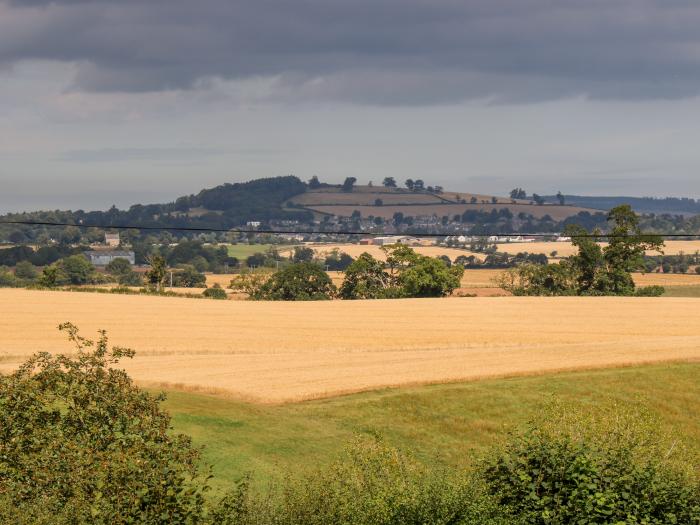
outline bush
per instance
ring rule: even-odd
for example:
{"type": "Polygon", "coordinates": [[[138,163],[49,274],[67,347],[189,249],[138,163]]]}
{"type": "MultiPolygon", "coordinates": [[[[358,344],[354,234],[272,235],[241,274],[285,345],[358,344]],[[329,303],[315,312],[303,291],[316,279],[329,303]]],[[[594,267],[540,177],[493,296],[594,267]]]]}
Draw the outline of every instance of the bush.
{"type": "Polygon", "coordinates": [[[353,261],[353,258],[348,254],[344,252],[341,252],[336,248],[326,255],[324,262],[324,266],[331,271],[345,271],[350,265],[353,261]]]}
{"type": "Polygon", "coordinates": [[[516,296],[547,296],[576,295],[576,279],[570,270],[567,262],[563,261],[558,264],[545,265],[531,264],[523,264],[500,275],[496,279],[500,287],[516,296]]]}
{"type": "Polygon", "coordinates": [[[173,286],[177,287],[198,288],[202,288],[206,287],[206,276],[198,271],[193,265],[183,265],[180,270],[173,272],[173,286]]]}
{"type": "Polygon", "coordinates": [[[227,295],[224,289],[216,282],[212,287],[205,290],[202,295],[205,297],[215,299],[223,300],[227,299],[227,295]]]}
{"type": "Polygon", "coordinates": [[[17,276],[4,268],[0,267],[0,287],[21,287],[23,284],[21,280],[16,277],[17,276]]]}
{"type": "Polygon", "coordinates": [[[65,258],[58,262],[59,267],[69,284],[78,285],[93,283],[93,275],[95,271],[93,266],[84,255],[74,255],[65,258]]]}
{"type": "Polygon", "coordinates": [[[309,262],[313,260],[315,253],[313,249],[308,247],[296,247],[293,249],[292,260],[294,263],[309,262]]]}
{"type": "Polygon", "coordinates": [[[644,297],[657,297],[662,296],[665,292],[665,288],[662,286],[655,285],[653,286],[642,287],[635,290],[635,296],[644,297]]]}
{"type": "Polygon", "coordinates": [[[36,279],[38,275],[38,272],[35,266],[28,261],[22,261],[18,262],[15,268],[15,276],[21,279],[32,280],[36,279]]]}
{"type": "Polygon", "coordinates": [[[182,524],[197,523],[203,515],[205,482],[198,474],[197,463],[200,456],[186,436],[171,434],[170,417],[158,407],[163,396],[155,397],[137,388],[125,372],[116,368],[121,358],[133,357],[133,351],[117,347],[109,348],[104,331],[97,342],[82,339],[73,325],[65,324],[59,327],[67,332],[77,351],[74,357],[41,353],[31,358],[14,373],[0,378],[0,523],[77,523],[108,524],[137,523],[160,524],[173,523],[182,524]]]}
{"type": "Polygon", "coordinates": [[[121,286],[143,286],[143,277],[138,273],[132,270],[129,271],[118,276],[118,284],[121,286]]]}
{"type": "Polygon", "coordinates": [[[642,524],[697,523],[700,519],[700,486],[678,466],[686,459],[675,443],[660,434],[658,421],[643,411],[629,409],[612,404],[584,413],[572,407],[554,404],[537,422],[532,422],[513,436],[484,463],[482,473],[491,493],[503,504],[511,508],[514,515],[532,524],[556,524],[575,523],[598,524],[634,523],[642,524]]]}
{"type": "Polygon", "coordinates": [[[106,269],[107,273],[115,276],[119,276],[132,271],[131,265],[128,259],[124,258],[115,258],[107,264],[106,269]]]}
{"type": "Polygon", "coordinates": [[[251,495],[247,479],[213,511],[212,522],[223,525],[233,525],[273,523],[280,525],[321,525],[332,524],[355,525],[401,525],[444,524],[499,525],[512,524],[489,496],[485,495],[473,480],[438,470],[430,470],[409,457],[385,445],[379,439],[357,439],[336,462],[301,479],[288,478],[277,492],[262,498],[251,495]]]}

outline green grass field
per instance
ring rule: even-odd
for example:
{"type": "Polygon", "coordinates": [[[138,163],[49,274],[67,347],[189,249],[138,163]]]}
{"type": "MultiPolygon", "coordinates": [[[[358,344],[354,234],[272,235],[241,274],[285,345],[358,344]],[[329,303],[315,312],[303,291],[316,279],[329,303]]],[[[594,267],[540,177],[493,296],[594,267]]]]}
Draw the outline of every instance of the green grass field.
{"type": "Polygon", "coordinates": [[[664,296],[673,297],[700,297],[700,286],[666,286],[664,296]]]}
{"type": "Polygon", "coordinates": [[[690,444],[700,444],[700,363],[690,363],[615,369],[421,387],[384,390],[324,400],[277,406],[260,406],[219,398],[180,392],[170,392],[164,407],[172,413],[174,428],[193,437],[195,444],[205,446],[204,461],[214,466],[214,488],[221,489],[247,472],[252,472],[257,484],[264,484],[287,473],[295,473],[327,463],[358,433],[380,433],[391,444],[410,452],[426,463],[465,467],[486,447],[539,411],[553,394],[585,406],[606,399],[644,403],[659,414],[667,430],[673,431],[690,444]]]}
{"type": "Polygon", "coordinates": [[[228,246],[228,250],[229,256],[235,257],[242,261],[246,258],[256,253],[265,253],[268,249],[273,248],[277,249],[278,251],[282,251],[291,247],[291,245],[263,244],[236,244],[228,246]]]}

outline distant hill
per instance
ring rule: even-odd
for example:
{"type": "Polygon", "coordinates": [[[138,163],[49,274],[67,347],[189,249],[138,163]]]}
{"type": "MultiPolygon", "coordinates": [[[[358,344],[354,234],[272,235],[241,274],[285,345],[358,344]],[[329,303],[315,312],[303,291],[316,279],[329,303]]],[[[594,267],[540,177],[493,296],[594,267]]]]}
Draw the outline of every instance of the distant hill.
{"type": "Polygon", "coordinates": [[[297,220],[307,221],[313,219],[313,214],[305,210],[284,208],[284,204],[289,198],[306,191],[306,185],[295,176],[278,177],[259,179],[243,183],[224,184],[213,188],[202,190],[198,194],[180,197],[173,202],[162,204],[135,204],[125,211],[114,207],[106,211],[41,211],[6,215],[8,218],[54,222],[68,222],[106,226],[134,224],[150,227],[191,227],[224,229],[243,225],[248,221],[297,220]]]}
{"type": "MultiPolygon", "coordinates": [[[[226,183],[164,204],[135,204],[123,211],[114,207],[105,211],[40,211],[5,215],[5,220],[25,220],[90,225],[98,225],[102,227],[132,225],[156,228],[199,228],[228,229],[243,226],[250,221],[258,221],[264,224],[285,221],[297,221],[303,224],[329,216],[345,218],[359,214],[363,218],[382,218],[389,221],[399,212],[404,218],[467,217],[466,222],[481,222],[484,230],[492,231],[488,224],[499,223],[499,227],[511,229],[511,225],[502,219],[521,216],[534,218],[526,227],[533,231],[540,231],[539,219],[545,218],[551,229],[553,224],[576,216],[583,211],[593,214],[597,211],[574,205],[547,204],[538,205],[528,200],[518,200],[487,195],[446,191],[430,187],[416,191],[393,187],[354,186],[351,191],[343,191],[342,186],[318,183],[307,184],[292,175],[259,179],[241,183],[226,183]]],[[[21,243],[38,239],[42,231],[51,236],[57,235],[55,228],[49,234],[44,227],[12,226],[0,226],[0,241],[21,243]]],[[[74,232],[62,232],[67,243],[75,237],[74,232]]]]}
{"type": "MultiPolygon", "coordinates": [[[[609,210],[616,206],[623,204],[630,204],[637,213],[648,214],[695,215],[700,214],[700,200],[689,198],[675,198],[671,197],[663,198],[643,197],[645,198],[621,196],[588,196],[564,195],[565,202],[572,205],[603,210],[609,210]]],[[[555,196],[545,196],[545,201],[556,203],[559,199],[555,196]]]]}

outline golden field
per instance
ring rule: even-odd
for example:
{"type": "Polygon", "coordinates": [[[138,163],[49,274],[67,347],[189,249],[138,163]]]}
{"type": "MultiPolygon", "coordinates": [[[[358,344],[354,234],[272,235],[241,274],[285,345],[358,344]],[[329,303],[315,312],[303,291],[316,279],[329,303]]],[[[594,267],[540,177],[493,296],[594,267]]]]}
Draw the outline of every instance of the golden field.
{"type": "MultiPolygon", "coordinates": [[[[552,251],[557,251],[557,257],[564,257],[576,254],[577,250],[570,242],[532,242],[528,243],[498,243],[498,251],[512,254],[516,254],[520,252],[539,253],[545,254],[549,256],[552,251]]],[[[691,241],[681,240],[675,241],[671,240],[667,240],[663,249],[664,255],[676,255],[683,253],[690,255],[700,250],[700,241],[696,240],[691,241]]],[[[659,253],[654,251],[649,251],[647,255],[659,255],[659,253]]],[[[604,247],[608,243],[599,243],[604,247]]]]}
{"type": "MultiPolygon", "coordinates": [[[[514,255],[521,252],[550,255],[553,251],[557,252],[556,257],[566,257],[577,253],[577,249],[569,242],[540,242],[518,243],[497,243],[498,251],[514,255]]],[[[306,245],[312,248],[319,254],[337,249],[350,255],[355,258],[365,251],[376,257],[384,260],[384,254],[379,246],[342,243],[330,244],[312,244],[306,245]]],[[[462,249],[437,246],[418,246],[412,248],[419,253],[429,256],[448,255],[452,260],[461,255],[473,255],[481,260],[486,256],[482,253],[478,253],[462,249]]],[[[683,253],[690,255],[700,250],[700,241],[666,241],[664,251],[665,255],[676,255],[683,253]]],[[[290,256],[291,250],[281,250],[281,255],[290,256]]],[[[659,255],[659,252],[649,251],[648,255],[659,255]]],[[[608,243],[600,243],[603,247],[608,243]]]]}
{"type": "MultiPolygon", "coordinates": [[[[343,244],[344,243],[332,244],[323,244],[307,244],[306,246],[312,248],[319,256],[325,253],[328,253],[335,249],[346,253],[352,257],[356,258],[365,252],[380,260],[386,260],[385,252],[377,245],[343,244]]],[[[461,255],[468,256],[473,255],[480,260],[484,259],[484,254],[456,248],[443,247],[437,246],[411,246],[411,249],[423,255],[434,257],[447,255],[452,261],[461,255]]],[[[290,250],[280,251],[281,256],[288,256],[293,252],[290,250]]]]}
{"type": "Polygon", "coordinates": [[[142,384],[214,392],[241,399],[277,403],[401,385],[435,383],[663,361],[700,359],[700,324],[697,320],[697,298],[470,298],[282,303],[235,301],[211,301],[191,299],[2,289],[0,293],[0,370],[11,371],[25,357],[37,351],[67,352],[71,348],[55,327],[66,320],[77,324],[87,337],[102,328],[108,330],[112,344],[136,348],[138,356],[124,366],[142,384]]]}

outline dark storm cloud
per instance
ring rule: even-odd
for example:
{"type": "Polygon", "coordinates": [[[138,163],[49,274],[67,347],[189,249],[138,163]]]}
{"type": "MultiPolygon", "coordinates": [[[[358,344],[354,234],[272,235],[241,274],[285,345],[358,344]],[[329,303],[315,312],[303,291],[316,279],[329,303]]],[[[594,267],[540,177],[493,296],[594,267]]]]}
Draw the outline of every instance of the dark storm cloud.
{"type": "Polygon", "coordinates": [[[700,4],[694,1],[666,0],[464,0],[197,0],[109,0],[0,1],[0,63],[11,64],[22,60],[45,59],[76,63],[75,88],[90,91],[152,91],[193,88],[212,78],[235,80],[259,77],[276,77],[269,97],[293,100],[322,98],[382,104],[434,104],[483,97],[498,101],[541,100],[576,94],[600,98],[675,98],[700,94],[700,4]]]}

